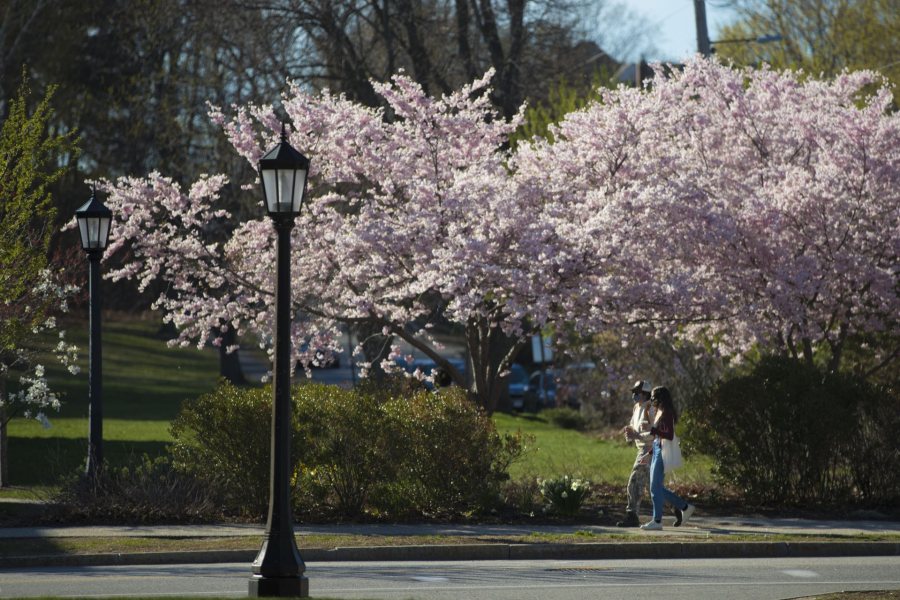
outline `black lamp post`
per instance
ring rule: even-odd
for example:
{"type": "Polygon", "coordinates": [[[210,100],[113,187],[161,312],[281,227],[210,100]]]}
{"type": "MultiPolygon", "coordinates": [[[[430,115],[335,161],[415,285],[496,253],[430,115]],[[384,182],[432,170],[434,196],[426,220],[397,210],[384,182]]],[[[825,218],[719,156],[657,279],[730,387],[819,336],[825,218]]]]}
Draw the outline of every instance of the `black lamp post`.
{"type": "Polygon", "coordinates": [[[86,475],[91,481],[95,480],[101,469],[103,461],[102,441],[102,370],[101,325],[101,313],[102,297],[101,292],[100,261],[108,241],[112,212],[96,196],[96,191],[92,190],[91,198],[76,211],[82,247],[86,251],[89,261],[89,435],[86,475]]]}
{"type": "Polygon", "coordinates": [[[273,222],[277,235],[277,258],[275,350],[270,475],[270,491],[267,524],[262,546],[252,566],[253,574],[249,582],[249,595],[255,597],[308,597],[308,579],[304,576],[305,566],[295,542],[290,498],[291,376],[290,308],[291,304],[290,251],[291,234],[295,218],[301,209],[310,161],[289,144],[283,126],[281,142],[259,160],[259,173],[263,186],[267,211],[273,222]]]}

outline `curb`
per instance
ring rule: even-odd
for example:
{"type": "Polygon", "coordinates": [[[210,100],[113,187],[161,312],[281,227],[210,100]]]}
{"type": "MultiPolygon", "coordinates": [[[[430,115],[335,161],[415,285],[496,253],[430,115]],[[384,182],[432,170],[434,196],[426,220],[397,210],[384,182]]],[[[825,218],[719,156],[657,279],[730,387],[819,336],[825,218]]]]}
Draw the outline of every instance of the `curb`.
{"type": "MultiPolygon", "coordinates": [[[[477,544],[346,547],[300,550],[305,562],[426,561],[501,560],[572,560],[653,558],[657,559],[819,557],[832,556],[900,556],[900,542],[719,542],[697,543],[670,542],[640,543],[526,544],[477,544]]],[[[252,563],[258,550],[221,550],[223,551],[95,554],[0,557],[0,569],[13,569],[49,567],[181,564],[252,563]]]]}

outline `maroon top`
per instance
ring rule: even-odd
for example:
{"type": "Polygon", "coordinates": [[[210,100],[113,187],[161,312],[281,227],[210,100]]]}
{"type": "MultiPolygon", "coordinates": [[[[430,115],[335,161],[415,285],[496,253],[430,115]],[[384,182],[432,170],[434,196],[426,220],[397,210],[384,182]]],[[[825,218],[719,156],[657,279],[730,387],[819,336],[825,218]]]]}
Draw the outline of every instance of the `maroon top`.
{"type": "Polygon", "coordinates": [[[659,418],[651,428],[650,433],[664,439],[671,440],[673,439],[675,431],[675,425],[673,415],[667,412],[662,412],[659,418]]]}

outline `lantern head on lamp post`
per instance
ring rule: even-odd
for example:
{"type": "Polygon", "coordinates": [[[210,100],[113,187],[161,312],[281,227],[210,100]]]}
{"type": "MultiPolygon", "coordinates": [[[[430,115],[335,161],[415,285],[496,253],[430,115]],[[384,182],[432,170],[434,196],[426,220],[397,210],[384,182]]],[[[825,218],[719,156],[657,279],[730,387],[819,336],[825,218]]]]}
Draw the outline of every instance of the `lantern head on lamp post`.
{"type": "Polygon", "coordinates": [[[254,597],[305,597],[309,595],[307,578],[303,575],[305,567],[294,538],[290,480],[292,468],[290,447],[291,437],[291,343],[290,336],[291,306],[290,247],[295,218],[302,207],[310,161],[288,143],[283,124],[280,143],[262,157],[259,162],[259,172],[265,197],[266,207],[277,234],[275,308],[276,319],[274,340],[275,346],[273,373],[273,402],[270,449],[270,486],[268,516],[262,547],[252,565],[252,575],[249,581],[249,596],[254,597]]]}
{"type": "Polygon", "coordinates": [[[96,190],[92,188],[92,193],[89,200],[76,210],[76,218],[78,223],[82,247],[86,252],[102,254],[107,246],[112,215],[111,211],[96,196],[96,190]]]}
{"type": "Polygon", "coordinates": [[[310,163],[309,159],[292,147],[287,141],[285,125],[282,125],[281,141],[259,160],[259,173],[263,188],[268,214],[274,218],[283,215],[295,218],[300,212],[305,193],[308,172],[310,163]]]}
{"type": "Polygon", "coordinates": [[[101,308],[102,304],[100,268],[100,260],[108,242],[112,212],[96,196],[96,190],[92,190],[91,199],[76,210],[76,218],[78,223],[82,246],[88,255],[89,265],[89,433],[86,477],[94,483],[103,465],[102,434],[102,358],[101,335],[101,308]]]}

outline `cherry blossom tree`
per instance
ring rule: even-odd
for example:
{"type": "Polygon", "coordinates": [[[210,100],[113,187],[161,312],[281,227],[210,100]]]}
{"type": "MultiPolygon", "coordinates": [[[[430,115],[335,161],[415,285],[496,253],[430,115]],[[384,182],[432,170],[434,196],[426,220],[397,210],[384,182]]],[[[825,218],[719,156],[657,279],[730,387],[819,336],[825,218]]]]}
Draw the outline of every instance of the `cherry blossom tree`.
{"type": "MultiPolygon", "coordinates": [[[[658,75],[647,88],[604,91],[600,101],[567,117],[554,131],[555,143],[537,142],[519,152],[516,163],[521,175],[539,182],[544,164],[556,163],[544,189],[545,201],[558,207],[561,222],[588,226],[568,227],[569,247],[588,246],[591,238],[605,240],[596,244],[597,270],[584,272],[595,292],[584,297],[582,309],[572,311],[584,331],[595,329],[611,314],[603,300],[617,277],[626,321],[671,324],[668,330],[713,340],[728,353],[739,353],[757,344],[812,361],[818,349],[826,352],[831,370],[838,368],[848,336],[870,332],[897,332],[900,229],[900,117],[891,111],[891,92],[870,72],[847,73],[826,82],[799,73],[729,68],[714,61],[695,59],[678,72],[658,75]]],[[[880,348],[882,363],[897,356],[897,348],[880,348]]]]}
{"type": "MultiPolygon", "coordinates": [[[[289,142],[312,158],[310,199],[293,232],[292,259],[294,350],[299,361],[310,363],[317,348],[338,348],[337,323],[372,323],[433,359],[488,410],[493,410],[501,392],[501,377],[530,330],[547,320],[549,285],[558,279],[543,276],[557,255],[546,243],[554,237],[533,194],[523,193],[507,167],[506,141],[521,119],[507,121],[495,112],[489,101],[490,72],[480,80],[440,99],[431,98],[407,76],[396,76],[390,84],[374,84],[387,107],[374,110],[326,92],[313,97],[292,84],[283,98],[283,106],[293,125],[289,142]],[[468,379],[443,357],[431,331],[441,321],[465,327],[471,373],[468,379]]],[[[132,257],[110,277],[138,279],[143,287],[161,277],[169,287],[156,303],[181,332],[175,343],[205,343],[210,329],[222,330],[222,321],[232,323],[241,333],[254,332],[269,347],[273,317],[273,230],[261,208],[259,218],[241,223],[228,239],[215,239],[215,221],[232,217],[215,205],[226,178],[219,176],[205,177],[185,191],[157,173],[142,179],[126,178],[106,185],[109,205],[118,219],[107,256],[128,248],[132,257]]],[[[229,118],[222,109],[213,109],[212,118],[222,125],[237,151],[253,165],[276,140],[282,126],[272,106],[236,107],[229,118]]],[[[382,366],[391,370],[400,348],[396,346],[382,366]]]]}
{"type": "MultiPolygon", "coordinates": [[[[314,96],[291,84],[281,102],[293,125],[289,141],[312,158],[310,198],[293,232],[294,349],[298,360],[309,364],[318,348],[337,348],[337,324],[371,323],[430,357],[490,411],[497,405],[504,371],[528,333],[549,323],[579,333],[646,324],[663,333],[714,343],[723,353],[740,353],[761,344],[813,360],[816,349],[826,349],[836,369],[848,336],[869,331],[897,332],[900,165],[897,116],[888,111],[890,95],[885,89],[867,93],[876,76],[870,73],[845,74],[829,82],[770,70],[737,70],[699,58],[677,73],[659,74],[648,88],[600,91],[600,100],[570,115],[553,130],[553,143],[539,139],[508,151],[507,140],[521,119],[503,120],[489,105],[490,75],[437,100],[403,74],[375,87],[385,107],[372,109],[326,92],[314,96]],[[445,360],[431,332],[442,321],[465,327],[471,373],[468,379],[445,360]]],[[[217,200],[226,178],[206,176],[184,190],[160,174],[105,183],[117,222],[109,255],[128,250],[131,256],[111,277],[138,279],[143,287],[160,278],[169,285],[156,304],[179,329],[178,343],[206,344],[209,330],[251,332],[269,347],[273,316],[273,227],[262,214],[231,229],[217,226],[230,217],[217,200]]],[[[273,106],[246,106],[211,110],[239,154],[252,166],[277,139],[282,125],[273,106]]]]}

